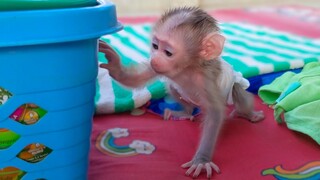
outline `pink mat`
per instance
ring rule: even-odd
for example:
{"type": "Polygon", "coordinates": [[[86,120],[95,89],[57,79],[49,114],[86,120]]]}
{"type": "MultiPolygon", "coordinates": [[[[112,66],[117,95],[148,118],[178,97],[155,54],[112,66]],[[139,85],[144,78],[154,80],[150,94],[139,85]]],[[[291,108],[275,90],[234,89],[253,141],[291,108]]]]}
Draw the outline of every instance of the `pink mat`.
{"type": "MultiPolygon", "coordinates": [[[[159,116],[149,113],[139,116],[133,116],[128,113],[122,114],[96,116],[94,120],[92,139],[89,179],[93,180],[114,179],[119,180],[138,179],[171,180],[186,179],[185,170],[179,166],[191,159],[197,147],[200,129],[199,122],[181,121],[164,121],[159,116]],[[119,146],[124,146],[129,144],[134,140],[141,140],[149,142],[155,146],[155,150],[150,154],[119,155],[117,156],[105,154],[96,147],[96,141],[99,135],[108,129],[117,128],[128,128],[129,136],[121,138],[116,138],[115,144],[119,146]]],[[[288,130],[286,126],[276,124],[273,117],[273,111],[263,104],[260,99],[256,97],[256,108],[266,112],[266,119],[262,122],[254,124],[242,119],[227,119],[219,139],[213,161],[218,164],[223,173],[214,175],[214,179],[219,179],[228,180],[235,179],[239,180],[244,179],[274,179],[272,175],[263,176],[262,173],[265,169],[273,168],[277,165],[283,165],[283,169],[293,170],[309,162],[320,160],[319,156],[320,150],[318,145],[310,138],[302,134],[288,130]]],[[[203,175],[198,179],[206,179],[203,175]]]]}

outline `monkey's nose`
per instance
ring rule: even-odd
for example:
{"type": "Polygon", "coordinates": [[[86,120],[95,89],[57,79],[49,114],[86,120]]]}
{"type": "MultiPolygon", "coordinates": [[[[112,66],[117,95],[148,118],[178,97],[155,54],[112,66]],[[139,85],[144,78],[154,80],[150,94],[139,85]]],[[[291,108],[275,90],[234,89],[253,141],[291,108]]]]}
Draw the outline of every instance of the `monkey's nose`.
{"type": "Polygon", "coordinates": [[[150,63],[152,68],[156,68],[158,65],[157,61],[153,59],[151,59],[150,63]]]}
{"type": "Polygon", "coordinates": [[[161,66],[158,61],[154,60],[152,60],[150,64],[152,69],[155,71],[155,72],[160,73],[161,66]]]}

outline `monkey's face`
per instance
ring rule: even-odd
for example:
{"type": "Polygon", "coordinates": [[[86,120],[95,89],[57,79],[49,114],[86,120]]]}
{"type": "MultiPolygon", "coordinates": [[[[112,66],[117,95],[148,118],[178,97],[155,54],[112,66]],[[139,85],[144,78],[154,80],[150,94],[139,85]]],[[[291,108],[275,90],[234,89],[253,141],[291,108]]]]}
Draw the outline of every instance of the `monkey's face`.
{"type": "Polygon", "coordinates": [[[179,38],[171,36],[167,33],[163,33],[155,32],[152,39],[151,50],[151,66],[155,72],[164,75],[171,77],[169,76],[174,76],[178,71],[179,67],[181,64],[181,59],[184,59],[185,54],[183,54],[184,50],[183,47],[182,42],[179,41],[179,38]]]}

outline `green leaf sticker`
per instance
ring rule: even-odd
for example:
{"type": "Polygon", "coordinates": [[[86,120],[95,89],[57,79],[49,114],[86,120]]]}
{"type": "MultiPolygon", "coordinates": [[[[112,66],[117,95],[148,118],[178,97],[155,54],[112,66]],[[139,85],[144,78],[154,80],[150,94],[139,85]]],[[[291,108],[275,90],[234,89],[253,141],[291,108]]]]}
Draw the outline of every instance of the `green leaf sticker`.
{"type": "MultiPolygon", "coordinates": [[[[6,149],[8,148],[16,142],[20,137],[20,135],[15,133],[15,132],[12,131],[4,128],[0,128],[0,150],[2,149],[6,149]]],[[[1,180],[1,177],[0,179],[1,180]]]]}

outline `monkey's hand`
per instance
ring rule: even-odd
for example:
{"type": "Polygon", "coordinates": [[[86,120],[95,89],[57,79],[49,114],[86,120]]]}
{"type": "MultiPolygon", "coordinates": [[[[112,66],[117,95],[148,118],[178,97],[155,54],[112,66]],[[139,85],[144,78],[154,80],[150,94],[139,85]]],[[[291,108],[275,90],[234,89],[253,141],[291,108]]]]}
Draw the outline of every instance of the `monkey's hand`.
{"type": "Polygon", "coordinates": [[[220,170],[218,166],[212,162],[210,161],[206,161],[198,159],[194,159],[191,161],[186,163],[181,166],[183,168],[188,168],[188,169],[185,174],[188,176],[190,176],[191,173],[194,172],[193,174],[193,178],[194,178],[198,177],[201,172],[203,170],[207,172],[207,178],[210,178],[212,175],[212,169],[218,173],[220,173],[220,170]]]}
{"type": "Polygon", "coordinates": [[[121,69],[120,57],[119,56],[113,48],[103,41],[101,40],[99,40],[99,52],[100,52],[104,53],[107,60],[108,60],[108,64],[101,64],[100,67],[103,68],[108,69],[109,73],[112,77],[117,76],[117,74],[120,74],[122,70],[121,69]]]}

